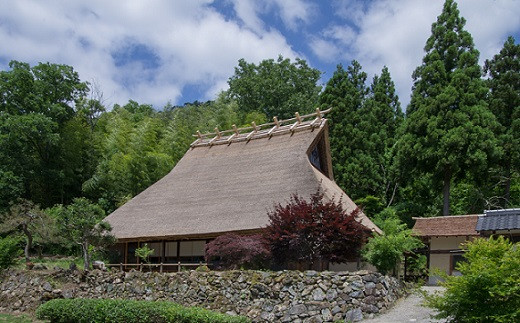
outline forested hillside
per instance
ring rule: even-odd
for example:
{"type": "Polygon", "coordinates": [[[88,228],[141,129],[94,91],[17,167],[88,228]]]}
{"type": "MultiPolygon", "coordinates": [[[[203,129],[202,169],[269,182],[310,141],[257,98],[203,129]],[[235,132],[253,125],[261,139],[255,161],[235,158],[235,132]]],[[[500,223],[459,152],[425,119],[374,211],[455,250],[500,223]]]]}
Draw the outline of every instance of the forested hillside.
{"type": "Polygon", "coordinates": [[[23,199],[31,201],[44,210],[60,204],[69,205],[77,197],[85,197],[109,213],[168,173],[185,153],[197,130],[203,132],[250,124],[267,122],[274,116],[289,118],[296,112],[305,113],[317,108],[333,108],[329,115],[331,147],[335,180],[371,217],[390,207],[409,225],[412,217],[480,213],[487,208],[520,207],[520,136],[520,47],[511,36],[497,55],[485,61],[485,66],[478,66],[479,54],[454,3],[447,0],[444,10],[432,27],[432,34],[426,43],[423,61],[413,74],[414,83],[411,103],[406,107],[401,106],[389,71],[385,66],[379,75],[368,76],[357,61],[338,65],[335,73],[323,86],[319,85],[321,73],[300,59],[293,61],[282,58],[265,60],[257,64],[240,60],[229,82],[229,89],[211,101],[187,103],[181,106],[167,105],[161,109],[136,101],[106,106],[100,91],[81,79],[71,66],[43,63],[34,66],[13,60],[9,69],[0,72],[0,210],[7,221],[9,208],[23,199]]]}

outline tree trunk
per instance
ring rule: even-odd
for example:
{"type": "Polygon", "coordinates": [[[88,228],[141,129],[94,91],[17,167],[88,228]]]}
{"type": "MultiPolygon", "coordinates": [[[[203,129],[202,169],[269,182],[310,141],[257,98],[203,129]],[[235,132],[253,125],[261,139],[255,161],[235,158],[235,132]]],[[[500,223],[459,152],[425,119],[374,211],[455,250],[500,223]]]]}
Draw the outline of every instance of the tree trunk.
{"type": "Polygon", "coordinates": [[[387,205],[387,208],[391,206],[394,200],[395,196],[398,186],[397,182],[396,184],[395,182],[394,187],[392,193],[391,199],[390,200],[387,205]]]}
{"type": "Polygon", "coordinates": [[[504,187],[504,208],[507,208],[509,205],[510,197],[511,177],[511,166],[509,161],[506,166],[506,179],[504,187]]]}
{"type": "Polygon", "coordinates": [[[26,244],[24,249],[24,253],[26,262],[30,262],[30,250],[32,247],[33,238],[31,233],[27,228],[27,226],[23,226],[22,229],[22,230],[26,236],[26,244]]]}
{"type": "Polygon", "coordinates": [[[88,252],[88,243],[84,242],[82,243],[81,244],[84,261],[84,270],[88,270],[90,267],[90,256],[88,252]]]}
{"type": "Polygon", "coordinates": [[[448,216],[450,213],[450,191],[451,177],[451,173],[450,171],[446,171],[444,176],[443,187],[443,216],[448,216]]]}

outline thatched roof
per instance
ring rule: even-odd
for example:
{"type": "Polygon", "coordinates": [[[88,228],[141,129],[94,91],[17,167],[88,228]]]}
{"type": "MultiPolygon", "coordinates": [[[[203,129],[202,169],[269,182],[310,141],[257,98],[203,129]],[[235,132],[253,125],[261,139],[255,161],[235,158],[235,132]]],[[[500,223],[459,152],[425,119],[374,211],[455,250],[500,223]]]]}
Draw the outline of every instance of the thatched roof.
{"type": "MultiPolygon", "coordinates": [[[[268,224],[267,210],[272,210],[277,203],[284,203],[295,193],[307,198],[321,187],[327,199],[341,200],[345,209],[352,212],[357,206],[328,176],[332,177],[326,118],[319,121],[299,123],[295,126],[281,126],[275,131],[254,131],[254,135],[245,140],[246,135],[235,136],[234,140],[227,142],[228,137],[218,138],[219,144],[209,144],[209,140],[200,137],[169,174],[123,205],[105,219],[113,226],[113,233],[119,240],[178,238],[214,237],[225,232],[245,232],[258,230],[268,224]],[[316,145],[320,145],[323,173],[311,165],[308,155],[316,145]]],[[[373,231],[382,232],[362,212],[359,216],[360,222],[373,231]]]]}

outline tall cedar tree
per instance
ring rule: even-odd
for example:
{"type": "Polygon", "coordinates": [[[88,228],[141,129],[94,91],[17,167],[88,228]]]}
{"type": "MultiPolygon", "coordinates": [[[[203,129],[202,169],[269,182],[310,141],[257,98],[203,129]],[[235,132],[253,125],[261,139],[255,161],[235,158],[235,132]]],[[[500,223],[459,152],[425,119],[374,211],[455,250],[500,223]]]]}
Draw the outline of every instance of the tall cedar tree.
{"type": "Polygon", "coordinates": [[[360,117],[359,128],[365,138],[363,146],[360,149],[360,155],[365,157],[363,161],[359,166],[361,168],[363,176],[359,176],[359,181],[364,180],[360,188],[365,196],[370,195],[374,196],[387,205],[391,204],[394,198],[397,187],[397,183],[393,169],[393,150],[397,137],[397,131],[403,122],[404,116],[400,106],[399,99],[395,92],[395,86],[388,69],[385,65],[380,76],[375,75],[370,89],[370,93],[364,105],[360,111],[360,117]]]}
{"type": "Polygon", "coordinates": [[[265,237],[270,248],[273,259],[277,264],[286,265],[290,262],[303,262],[311,266],[322,261],[341,262],[353,259],[359,255],[360,248],[366,241],[371,232],[355,219],[360,210],[357,209],[349,214],[342,208],[341,202],[325,201],[322,191],[312,194],[309,201],[295,194],[291,198],[287,205],[278,204],[273,211],[269,212],[269,224],[265,231],[265,237]]]}
{"type": "Polygon", "coordinates": [[[330,137],[331,153],[334,173],[337,184],[354,199],[363,197],[367,194],[363,189],[362,177],[362,161],[358,160],[360,153],[364,147],[365,139],[363,134],[357,126],[360,120],[360,115],[359,111],[362,109],[364,101],[368,93],[368,89],[365,84],[367,76],[362,70],[361,66],[355,59],[346,71],[341,65],[337,65],[337,69],[332,77],[328,82],[325,89],[320,97],[320,104],[323,110],[332,107],[332,110],[328,116],[330,123],[330,137]]]}
{"type": "Polygon", "coordinates": [[[270,59],[264,60],[257,65],[253,63],[248,63],[244,59],[240,59],[234,75],[229,80],[229,93],[232,98],[236,99],[242,112],[247,113],[254,111],[260,111],[264,113],[270,118],[277,116],[284,119],[293,117],[295,112],[305,113],[313,110],[318,101],[318,97],[321,87],[316,84],[322,74],[319,70],[309,67],[305,60],[297,59],[294,63],[280,55],[277,60],[270,59]]]}
{"type": "Polygon", "coordinates": [[[419,177],[423,173],[431,173],[436,184],[443,187],[443,215],[450,215],[450,186],[453,179],[463,177],[467,172],[474,174],[476,178],[486,176],[489,160],[496,152],[496,140],[492,130],[497,124],[495,118],[488,108],[486,102],[487,88],[481,78],[481,71],[478,64],[479,52],[475,49],[471,35],[464,29],[465,19],[460,17],[456,3],[452,0],[446,0],[443,11],[432,26],[432,33],[425,46],[426,54],[421,65],[413,73],[414,85],[410,104],[407,110],[407,117],[405,123],[405,133],[400,142],[400,156],[405,159],[404,165],[411,170],[416,170],[419,177]]]}
{"type": "Polygon", "coordinates": [[[485,75],[488,75],[487,83],[491,91],[489,98],[489,107],[496,117],[501,126],[499,138],[501,146],[504,150],[504,154],[499,165],[502,165],[504,180],[504,202],[503,206],[507,207],[510,200],[511,177],[513,172],[518,172],[520,168],[520,44],[515,44],[515,40],[511,35],[505,43],[500,53],[494,56],[492,60],[486,60],[485,65],[485,75]]]}

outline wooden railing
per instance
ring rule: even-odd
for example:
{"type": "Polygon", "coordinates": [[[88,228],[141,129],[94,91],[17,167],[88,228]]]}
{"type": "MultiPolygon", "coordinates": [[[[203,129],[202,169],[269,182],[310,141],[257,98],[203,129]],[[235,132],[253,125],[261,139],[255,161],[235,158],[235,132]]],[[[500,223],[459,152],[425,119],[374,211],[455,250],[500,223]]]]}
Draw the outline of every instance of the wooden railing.
{"type": "Polygon", "coordinates": [[[104,264],[108,268],[117,268],[123,271],[132,269],[136,269],[141,271],[144,269],[148,269],[148,271],[153,271],[154,269],[160,272],[169,271],[175,271],[179,272],[186,268],[191,268],[195,269],[201,266],[207,266],[208,264],[203,262],[195,263],[184,263],[179,262],[175,263],[161,263],[155,264],[139,263],[127,264],[123,263],[115,264],[104,264]],[[169,269],[175,269],[173,270],[167,270],[169,269]]]}

